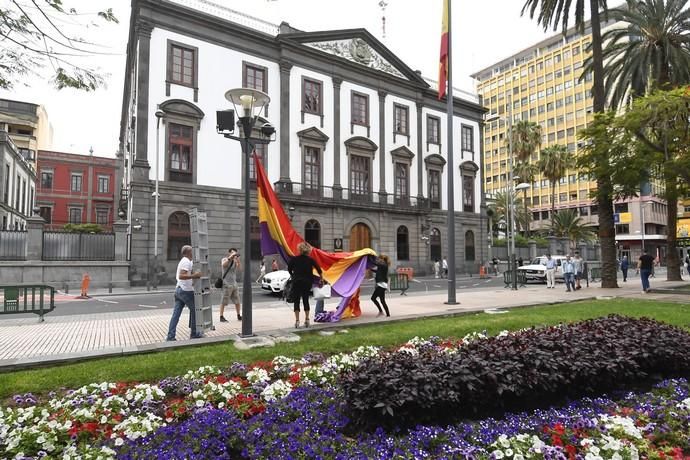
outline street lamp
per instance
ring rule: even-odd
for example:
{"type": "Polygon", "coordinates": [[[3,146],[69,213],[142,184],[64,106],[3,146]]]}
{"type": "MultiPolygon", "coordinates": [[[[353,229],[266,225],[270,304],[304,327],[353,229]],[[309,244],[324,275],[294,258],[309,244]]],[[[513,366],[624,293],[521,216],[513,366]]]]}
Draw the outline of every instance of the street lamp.
{"type": "Polygon", "coordinates": [[[158,269],[159,247],[159,243],[158,239],[159,235],[159,172],[160,128],[161,119],[165,117],[166,113],[162,109],[158,108],[155,113],[157,121],[156,128],[156,148],[155,171],[155,177],[154,206],[154,261],[153,274],[154,288],[157,288],[158,280],[158,269]]]}
{"type": "Polygon", "coordinates": [[[225,93],[225,98],[233,104],[234,110],[221,111],[217,112],[217,131],[227,138],[239,141],[244,159],[243,183],[244,191],[244,245],[242,311],[242,337],[249,337],[253,335],[252,328],[252,306],[251,265],[251,238],[250,227],[251,223],[250,194],[250,155],[256,144],[267,144],[272,141],[275,133],[275,128],[267,122],[259,126],[260,137],[251,137],[259,116],[270,101],[269,96],[261,91],[247,88],[237,88],[229,90],[225,93]],[[237,125],[241,132],[237,135],[230,134],[234,131],[234,116],[237,112],[238,120],[237,125]]]}
{"type": "MultiPolygon", "coordinates": [[[[515,186],[511,186],[510,193],[509,218],[510,228],[512,228],[510,241],[511,247],[510,261],[512,280],[512,289],[517,291],[517,268],[515,248],[515,230],[516,226],[515,217],[516,212],[515,208],[514,197],[518,192],[530,188],[530,184],[526,183],[520,183],[515,186]]],[[[512,172],[512,166],[511,168],[511,174],[512,172]]],[[[512,178],[516,180],[516,177],[512,178]]]]}

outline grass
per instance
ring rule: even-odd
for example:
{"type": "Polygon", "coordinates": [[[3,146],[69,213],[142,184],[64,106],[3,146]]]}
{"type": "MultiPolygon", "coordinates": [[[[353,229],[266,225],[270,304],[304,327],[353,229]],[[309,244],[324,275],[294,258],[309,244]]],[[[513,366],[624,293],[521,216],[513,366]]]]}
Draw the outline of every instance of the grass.
{"type": "MultiPolygon", "coordinates": [[[[588,301],[514,309],[505,314],[493,315],[483,313],[364,325],[349,329],[349,334],[337,334],[333,336],[323,336],[313,333],[302,334],[302,341],[294,343],[281,343],[272,348],[265,348],[242,351],[235,349],[230,342],[226,343],[183,348],[169,351],[102,359],[28,370],[0,373],[0,401],[14,394],[30,392],[39,394],[62,388],[75,388],[92,382],[111,381],[154,381],[167,376],[179,375],[203,365],[227,366],[234,362],[251,362],[272,359],[276,354],[298,357],[309,351],[316,351],[328,354],[351,350],[361,345],[391,346],[402,343],[415,336],[426,337],[433,335],[445,337],[461,337],[470,332],[485,330],[494,335],[504,329],[513,330],[531,326],[550,325],[608,315],[614,313],[635,317],[646,316],[690,330],[690,309],[678,303],[620,299],[608,300],[588,301]]],[[[349,322],[343,321],[342,326],[347,327],[349,322]]]]}

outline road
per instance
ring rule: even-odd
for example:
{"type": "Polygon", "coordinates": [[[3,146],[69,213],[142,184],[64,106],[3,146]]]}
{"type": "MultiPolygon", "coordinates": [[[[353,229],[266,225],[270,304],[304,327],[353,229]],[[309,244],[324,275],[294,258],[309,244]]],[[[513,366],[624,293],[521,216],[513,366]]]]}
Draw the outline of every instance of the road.
{"type": "MultiPolygon", "coordinates": [[[[56,299],[56,309],[54,313],[61,316],[100,313],[149,310],[154,309],[170,309],[173,305],[172,287],[161,287],[162,293],[136,293],[111,296],[97,296],[86,300],[66,298],[56,299]]],[[[429,292],[447,291],[447,279],[419,278],[410,282],[409,295],[423,295],[429,292]]],[[[262,309],[277,308],[287,308],[286,304],[278,297],[262,290],[257,284],[252,291],[254,308],[262,309]]],[[[471,289],[494,288],[503,286],[502,278],[481,279],[475,277],[471,278],[460,278],[456,281],[459,292],[457,296],[461,296],[461,289],[471,289]]],[[[362,298],[368,298],[374,291],[374,280],[365,280],[362,286],[362,298]]],[[[218,305],[220,301],[220,292],[216,291],[213,295],[213,304],[218,305]]],[[[394,298],[399,292],[392,292],[389,297],[394,298]]],[[[327,304],[337,302],[337,299],[327,301],[327,304]]],[[[17,318],[24,315],[14,315],[12,317],[17,318]]],[[[231,306],[230,314],[234,310],[231,306]]]]}

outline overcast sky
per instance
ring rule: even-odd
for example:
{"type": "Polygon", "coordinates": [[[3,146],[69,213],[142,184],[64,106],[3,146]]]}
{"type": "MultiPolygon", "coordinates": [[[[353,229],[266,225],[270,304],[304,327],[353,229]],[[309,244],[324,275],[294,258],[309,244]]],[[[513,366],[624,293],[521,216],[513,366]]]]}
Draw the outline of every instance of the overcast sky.
{"type": "MultiPolygon", "coordinates": [[[[86,154],[91,146],[97,156],[114,156],[117,151],[129,17],[129,0],[63,0],[65,5],[86,13],[111,7],[121,23],[77,30],[79,35],[102,44],[109,55],[94,56],[88,61],[108,74],[107,88],[88,93],[71,90],[55,91],[45,79],[27,78],[24,85],[19,85],[12,91],[0,91],[0,97],[25,101],[45,105],[54,131],[53,150],[86,154]]],[[[213,0],[219,4],[277,24],[285,20],[296,28],[307,31],[355,28],[366,28],[412,68],[420,70],[429,78],[437,79],[441,16],[441,0],[387,0],[386,17],[386,38],[382,37],[381,9],[377,0],[213,0]]],[[[453,60],[454,86],[469,90],[475,90],[470,74],[533,44],[549,35],[533,21],[519,15],[523,0],[453,0],[453,60]]]]}

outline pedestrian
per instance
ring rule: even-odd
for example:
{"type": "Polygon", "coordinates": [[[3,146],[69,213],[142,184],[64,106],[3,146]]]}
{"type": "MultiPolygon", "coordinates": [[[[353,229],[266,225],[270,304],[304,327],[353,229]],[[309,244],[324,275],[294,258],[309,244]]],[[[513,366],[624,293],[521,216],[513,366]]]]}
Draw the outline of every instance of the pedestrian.
{"type": "Polygon", "coordinates": [[[264,260],[263,261],[263,257],[260,262],[259,272],[260,272],[258,279],[255,281],[260,284],[262,280],[266,273],[266,268],[264,260]]]}
{"type": "Polygon", "coordinates": [[[687,257],[686,255],[685,261],[687,272],[690,276],[690,255],[688,255],[687,257]]]}
{"type": "Polygon", "coordinates": [[[377,307],[379,312],[378,316],[383,315],[382,305],[387,317],[390,317],[390,313],[385,298],[385,294],[388,289],[388,272],[390,264],[390,258],[386,255],[382,255],[375,259],[375,280],[376,286],[374,292],[371,297],[371,299],[377,307]],[[376,300],[380,299],[381,304],[376,300]]]}
{"type": "Polygon", "coordinates": [[[520,256],[518,259],[518,267],[520,267],[524,265],[524,261],[522,257],[520,256]]]}
{"type": "Polygon", "coordinates": [[[623,281],[627,283],[627,278],[629,266],[629,262],[627,256],[623,256],[620,267],[623,275],[623,281]]]}
{"type": "Polygon", "coordinates": [[[293,309],[295,317],[295,328],[299,328],[300,299],[302,300],[305,318],[304,325],[307,329],[310,325],[309,312],[310,314],[309,296],[312,288],[314,275],[313,274],[314,269],[318,272],[321,284],[323,283],[322,270],[318,264],[309,256],[312,248],[307,242],[301,242],[298,246],[299,255],[291,258],[288,264],[288,272],[291,274],[293,295],[295,299],[293,309]]]}
{"type": "Polygon", "coordinates": [[[272,264],[272,271],[277,271],[279,270],[279,266],[277,260],[274,258],[273,257],[272,264]]]}
{"type": "Polygon", "coordinates": [[[581,290],[581,280],[583,276],[584,269],[584,265],[583,260],[578,251],[576,251],[575,256],[573,260],[575,271],[575,279],[576,285],[574,289],[581,290]]]}
{"type": "Polygon", "coordinates": [[[176,277],[177,283],[174,298],[175,300],[172,317],[170,321],[166,341],[175,341],[176,329],[183,309],[186,305],[190,311],[191,339],[200,338],[201,334],[196,334],[196,320],[194,310],[195,306],[193,280],[202,277],[201,272],[193,272],[192,255],[192,247],[188,245],[184,245],[181,250],[182,257],[176,269],[176,277]]]}
{"type": "Polygon", "coordinates": [[[499,272],[498,267],[499,262],[497,258],[495,257],[492,258],[492,262],[493,270],[495,275],[498,276],[499,272]]]}
{"type": "Polygon", "coordinates": [[[224,274],[223,279],[223,288],[220,309],[220,322],[228,322],[224,315],[225,308],[231,301],[235,305],[237,320],[241,322],[242,318],[240,311],[240,304],[239,287],[236,278],[236,272],[240,265],[240,258],[236,248],[230,248],[226,257],[221,260],[221,268],[224,274]]]}
{"type": "Polygon", "coordinates": [[[447,259],[444,257],[442,260],[442,264],[443,276],[444,278],[448,278],[448,266],[447,259]]]}
{"type": "Polygon", "coordinates": [[[435,277],[437,280],[440,276],[441,265],[439,260],[437,258],[434,263],[434,271],[435,277]]]}
{"type": "Polygon", "coordinates": [[[571,293],[571,285],[572,287],[572,291],[576,291],[574,278],[575,276],[575,265],[569,253],[563,262],[561,268],[564,276],[564,280],[566,285],[566,291],[571,293]]]}
{"type": "Polygon", "coordinates": [[[551,254],[547,254],[546,257],[547,258],[546,263],[546,276],[547,288],[551,289],[555,288],[555,281],[556,261],[552,258],[551,254]]]}
{"type": "Polygon", "coordinates": [[[643,292],[647,293],[651,292],[649,278],[652,272],[654,264],[654,258],[650,255],[649,255],[647,250],[645,249],[639,259],[638,264],[641,280],[643,292]]]}

